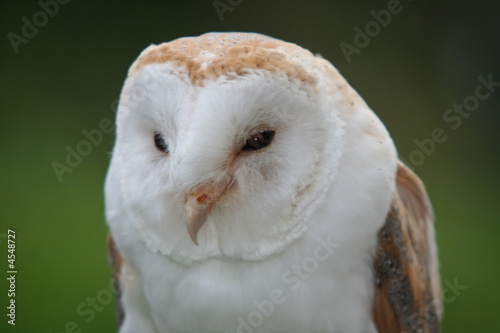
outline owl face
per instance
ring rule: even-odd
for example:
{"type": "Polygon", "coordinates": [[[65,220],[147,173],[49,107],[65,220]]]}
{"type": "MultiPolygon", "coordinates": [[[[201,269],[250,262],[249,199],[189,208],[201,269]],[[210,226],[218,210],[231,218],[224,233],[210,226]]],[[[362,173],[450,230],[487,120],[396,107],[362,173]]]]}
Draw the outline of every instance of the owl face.
{"type": "Polygon", "coordinates": [[[332,144],[325,139],[332,128],[339,127],[341,121],[333,122],[333,116],[325,111],[328,104],[327,98],[310,97],[311,92],[298,83],[260,69],[239,78],[220,77],[199,87],[191,85],[188,74],[168,64],[152,64],[144,68],[126,83],[119,108],[116,153],[122,161],[121,179],[123,195],[132,214],[148,243],[156,249],[170,253],[176,248],[186,252],[200,252],[199,256],[223,254],[234,255],[255,252],[267,242],[273,243],[276,238],[292,238],[303,229],[304,225],[296,225],[293,214],[300,214],[301,196],[316,186],[321,186],[315,176],[332,144]]]}
{"type": "MultiPolygon", "coordinates": [[[[395,165],[393,146],[384,127],[330,64],[297,46],[257,35],[245,34],[244,40],[234,35],[217,35],[217,43],[210,34],[195,40],[184,39],[146,49],[131,68],[121,95],[117,117],[117,138],[108,177],[116,180],[107,192],[114,192],[116,187],[128,217],[149,249],[185,263],[219,257],[258,260],[283,250],[305,232],[336,178],[343,159],[352,159],[343,152],[346,141],[369,139],[367,144],[375,146],[363,158],[355,162],[351,172],[366,159],[376,164],[384,164],[375,155],[381,152],[395,165]],[[217,45],[216,49],[209,49],[208,45],[217,45]]],[[[349,152],[358,155],[360,146],[349,152]]]]}

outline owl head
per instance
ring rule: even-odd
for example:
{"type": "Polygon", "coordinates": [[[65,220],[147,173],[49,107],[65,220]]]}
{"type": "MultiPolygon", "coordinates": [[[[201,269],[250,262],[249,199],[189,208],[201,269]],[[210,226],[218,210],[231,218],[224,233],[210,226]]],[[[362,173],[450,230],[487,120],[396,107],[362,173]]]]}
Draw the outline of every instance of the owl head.
{"type": "Polygon", "coordinates": [[[393,186],[385,175],[395,171],[396,155],[393,143],[384,127],[375,115],[329,62],[296,45],[257,34],[241,33],[210,33],[197,37],[183,38],[146,48],[131,67],[121,94],[117,115],[117,136],[107,182],[106,194],[120,199],[108,200],[111,213],[115,204],[127,211],[127,217],[149,249],[177,260],[199,261],[221,256],[251,260],[259,260],[282,250],[314,226],[314,216],[337,200],[344,200],[345,205],[351,205],[349,200],[382,186],[393,186]]]}

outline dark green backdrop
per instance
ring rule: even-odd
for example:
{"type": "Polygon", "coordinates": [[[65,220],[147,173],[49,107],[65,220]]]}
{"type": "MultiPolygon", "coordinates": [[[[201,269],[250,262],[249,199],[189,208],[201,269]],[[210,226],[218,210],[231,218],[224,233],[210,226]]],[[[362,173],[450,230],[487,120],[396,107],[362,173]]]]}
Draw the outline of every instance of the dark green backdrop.
{"type": "Polygon", "coordinates": [[[495,134],[499,123],[500,87],[490,87],[493,91],[481,101],[473,97],[480,82],[478,77],[500,81],[499,58],[499,6],[497,1],[470,2],[405,0],[398,5],[395,1],[304,1],[222,0],[229,8],[219,16],[212,1],[93,1],[73,0],[55,7],[47,7],[53,17],[41,13],[43,5],[34,1],[2,1],[0,5],[1,62],[0,185],[0,332],[111,332],[115,330],[114,306],[109,297],[110,270],[106,258],[102,187],[114,135],[103,130],[103,139],[90,146],[91,152],[58,179],[53,169],[54,162],[65,163],[68,147],[75,150],[85,137],[83,130],[91,131],[114,117],[114,106],[128,67],[145,46],[183,36],[196,35],[209,31],[255,31],[297,43],[330,60],[378,114],[393,136],[402,158],[408,161],[425,182],[435,208],[445,302],[444,332],[499,332],[499,223],[498,140],[495,134]],[[17,237],[16,326],[6,325],[7,289],[7,242],[4,238],[8,228],[15,229],[17,237]],[[398,8],[385,27],[373,23],[373,13],[390,7],[398,8]],[[363,31],[368,23],[370,41],[355,38],[356,26],[363,31]],[[448,109],[465,102],[472,111],[453,114],[448,109]],[[431,144],[432,134],[438,128],[440,142],[431,144]],[[352,51],[349,61],[344,55],[340,44],[352,51]],[[422,149],[416,142],[428,144],[422,149]]]}

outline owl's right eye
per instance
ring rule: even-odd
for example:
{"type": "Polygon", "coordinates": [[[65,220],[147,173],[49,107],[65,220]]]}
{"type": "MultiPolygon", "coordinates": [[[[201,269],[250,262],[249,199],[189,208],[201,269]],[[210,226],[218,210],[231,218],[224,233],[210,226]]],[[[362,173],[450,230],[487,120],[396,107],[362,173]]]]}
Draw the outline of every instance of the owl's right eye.
{"type": "Polygon", "coordinates": [[[161,151],[161,152],[168,153],[169,151],[168,145],[167,144],[162,134],[158,132],[155,132],[154,137],[155,147],[156,145],[157,149],[161,151]]]}

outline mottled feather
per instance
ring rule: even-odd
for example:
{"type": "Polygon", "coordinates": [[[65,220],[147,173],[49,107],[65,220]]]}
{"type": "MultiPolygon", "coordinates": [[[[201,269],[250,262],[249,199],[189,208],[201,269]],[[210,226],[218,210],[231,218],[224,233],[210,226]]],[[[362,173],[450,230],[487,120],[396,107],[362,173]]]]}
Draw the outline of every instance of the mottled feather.
{"type": "Polygon", "coordinates": [[[376,277],[376,293],[374,307],[374,320],[380,332],[434,333],[439,331],[439,320],[441,316],[441,296],[439,276],[437,269],[436,250],[430,245],[434,242],[433,225],[433,212],[424,187],[419,178],[404,165],[400,162],[396,178],[396,190],[393,201],[384,226],[380,231],[378,236],[379,240],[374,264],[376,277]]]}
{"type": "Polygon", "coordinates": [[[120,279],[120,274],[123,264],[123,260],[112,238],[111,234],[109,234],[107,242],[108,246],[108,259],[112,267],[112,275],[115,292],[116,314],[118,325],[120,327],[124,319],[125,314],[123,310],[122,301],[121,299],[122,295],[122,291],[120,279]]]}

